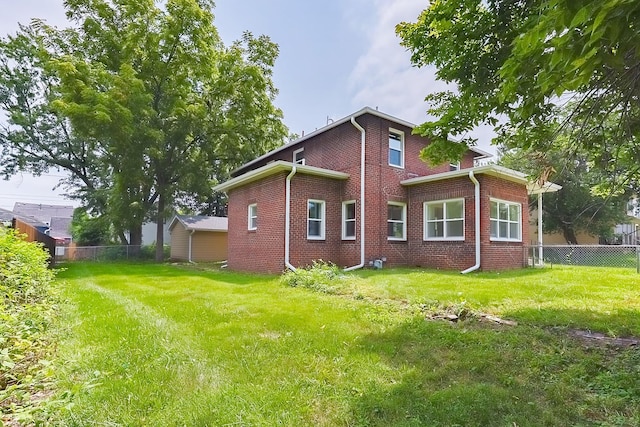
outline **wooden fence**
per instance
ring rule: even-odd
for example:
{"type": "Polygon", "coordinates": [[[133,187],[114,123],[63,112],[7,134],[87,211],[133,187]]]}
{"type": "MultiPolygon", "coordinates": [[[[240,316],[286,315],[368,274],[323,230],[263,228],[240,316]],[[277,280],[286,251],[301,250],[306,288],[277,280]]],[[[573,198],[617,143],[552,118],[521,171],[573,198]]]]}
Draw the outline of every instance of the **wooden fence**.
{"type": "Polygon", "coordinates": [[[50,236],[43,233],[32,225],[20,220],[21,219],[14,218],[12,224],[13,228],[20,233],[25,235],[25,239],[29,241],[42,243],[44,247],[50,254],[49,263],[50,267],[55,266],[56,244],[56,240],[50,236]]]}

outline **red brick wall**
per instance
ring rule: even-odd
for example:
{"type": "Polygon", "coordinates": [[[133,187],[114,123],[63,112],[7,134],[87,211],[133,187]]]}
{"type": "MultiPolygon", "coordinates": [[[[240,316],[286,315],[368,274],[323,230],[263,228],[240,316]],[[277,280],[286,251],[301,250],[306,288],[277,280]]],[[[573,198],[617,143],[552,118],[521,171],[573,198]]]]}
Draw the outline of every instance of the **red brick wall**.
{"type": "Polygon", "coordinates": [[[409,251],[411,255],[410,264],[422,267],[463,270],[475,264],[475,218],[474,185],[467,176],[453,179],[434,182],[410,187],[410,203],[411,215],[409,227],[411,241],[409,251]],[[464,198],[465,230],[465,241],[424,241],[424,202],[453,199],[464,198]]]}
{"type": "Polygon", "coordinates": [[[281,273],[284,269],[284,263],[285,185],[286,173],[280,173],[229,191],[228,227],[228,265],[230,269],[235,270],[266,273],[281,273]],[[258,223],[257,230],[253,231],[248,230],[248,205],[256,202],[258,210],[258,223]]]}
{"type": "MultiPolygon", "coordinates": [[[[424,267],[463,270],[475,264],[475,214],[474,185],[467,176],[453,179],[413,186],[410,190],[409,244],[410,264],[424,267]],[[423,202],[444,200],[464,197],[465,203],[465,241],[423,241],[423,202]]],[[[526,256],[524,246],[528,240],[528,228],[526,224],[528,208],[528,196],[524,185],[485,175],[478,175],[477,178],[480,183],[481,235],[481,270],[498,270],[522,267],[526,265],[526,256]],[[490,241],[490,202],[491,198],[520,203],[522,207],[522,242],[506,242],[490,241]]]]}
{"type": "Polygon", "coordinates": [[[527,265],[525,246],[529,240],[528,213],[528,195],[525,185],[515,183],[494,177],[480,175],[478,179],[481,185],[482,214],[481,221],[481,228],[484,232],[481,236],[481,266],[483,270],[495,270],[519,268],[527,265]],[[522,242],[499,242],[490,240],[490,198],[521,203],[522,242]]]}
{"type": "MultiPolygon", "coordinates": [[[[386,256],[387,265],[415,265],[434,268],[465,269],[475,264],[475,218],[474,187],[468,176],[405,188],[399,182],[405,179],[449,171],[449,164],[433,168],[419,159],[419,152],[425,145],[426,139],[411,134],[411,129],[373,115],[366,114],[355,119],[366,130],[365,263],[386,256]],[[423,242],[423,202],[442,199],[465,198],[465,240],[460,242],[423,242]],[[407,203],[407,241],[388,241],[387,236],[387,205],[389,201],[407,203]],[[405,168],[388,166],[388,137],[389,127],[405,133],[405,168]]],[[[276,154],[254,167],[259,167],[272,160],[292,160],[294,150],[304,147],[306,164],[347,173],[351,176],[346,182],[296,173],[292,181],[291,232],[290,261],[294,266],[304,266],[316,259],[331,261],[341,266],[351,266],[360,262],[360,132],[348,122],[276,154]],[[309,198],[324,200],[326,208],[326,234],[324,241],[307,240],[307,202],[309,198]],[[356,200],[356,240],[346,241],[341,240],[341,215],[342,201],[356,200]]],[[[284,269],[285,172],[229,191],[229,268],[239,270],[278,273],[284,269]],[[258,231],[247,231],[247,206],[251,203],[258,203],[258,231]]],[[[523,224],[527,224],[528,201],[525,186],[480,174],[481,189],[482,269],[489,270],[520,267],[525,264],[523,243],[490,242],[489,197],[522,203],[523,224]]],[[[473,166],[473,156],[469,152],[460,164],[465,168],[473,166]]],[[[523,241],[528,243],[528,227],[522,227],[523,241]]]]}
{"type": "Polygon", "coordinates": [[[341,252],[341,225],[342,181],[307,175],[298,173],[294,176],[291,182],[291,226],[290,263],[296,267],[310,265],[312,261],[320,259],[333,262],[340,266],[346,266],[350,260],[343,260],[341,252]],[[307,203],[309,199],[321,200],[325,202],[325,236],[324,240],[307,239],[307,203]]]}

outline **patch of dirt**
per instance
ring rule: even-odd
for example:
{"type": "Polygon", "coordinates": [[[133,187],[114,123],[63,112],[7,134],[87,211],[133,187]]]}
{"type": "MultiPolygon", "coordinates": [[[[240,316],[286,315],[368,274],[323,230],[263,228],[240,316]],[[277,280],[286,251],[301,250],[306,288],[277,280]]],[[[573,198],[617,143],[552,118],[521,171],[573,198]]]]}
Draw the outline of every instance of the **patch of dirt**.
{"type": "Polygon", "coordinates": [[[586,330],[570,329],[568,332],[569,336],[576,338],[581,341],[584,345],[594,347],[614,347],[619,348],[640,347],[640,338],[632,337],[611,337],[601,333],[586,330]]]}

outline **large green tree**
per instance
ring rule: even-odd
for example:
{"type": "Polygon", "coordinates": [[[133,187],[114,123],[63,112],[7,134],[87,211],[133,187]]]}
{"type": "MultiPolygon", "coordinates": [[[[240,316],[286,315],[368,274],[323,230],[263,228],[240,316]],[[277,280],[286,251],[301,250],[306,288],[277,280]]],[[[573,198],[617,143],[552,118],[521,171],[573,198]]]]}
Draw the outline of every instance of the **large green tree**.
{"type": "Polygon", "coordinates": [[[435,0],[421,13],[416,22],[399,24],[395,29],[412,55],[412,62],[418,66],[435,65],[439,79],[454,84],[455,89],[428,95],[429,112],[436,117],[415,129],[433,141],[422,153],[427,161],[438,163],[459,157],[467,147],[477,142],[467,134],[479,124],[495,125],[499,142],[510,147],[533,148],[540,152],[546,151],[556,136],[570,129],[570,147],[584,149],[602,171],[617,171],[609,181],[616,187],[637,183],[640,165],[640,2],[633,0],[435,0]],[[569,100],[574,110],[561,121],[556,121],[558,111],[569,100]],[[460,145],[448,141],[450,137],[462,137],[460,145]],[[549,122],[557,123],[555,130],[548,127],[549,122]]]}
{"type": "MultiPolygon", "coordinates": [[[[611,237],[615,225],[625,222],[630,191],[606,192],[597,192],[598,186],[607,178],[600,169],[593,167],[593,163],[584,152],[576,152],[566,146],[569,140],[565,135],[558,138],[555,146],[543,153],[530,148],[526,149],[519,148],[507,150],[500,155],[499,164],[513,169],[517,169],[533,176],[538,175],[544,170],[551,174],[553,182],[562,186],[561,191],[544,194],[543,216],[543,233],[561,233],[568,244],[579,244],[578,235],[582,233],[600,237],[611,237]]],[[[529,207],[536,208],[536,202],[532,199],[529,207]]]]}
{"type": "Polygon", "coordinates": [[[140,244],[142,222],[153,216],[158,225],[156,258],[162,258],[162,222],[178,201],[211,198],[211,187],[216,180],[225,178],[230,170],[282,143],[287,134],[281,111],[272,104],[277,92],[272,82],[272,70],[279,48],[266,37],[245,33],[240,40],[225,48],[213,26],[212,0],[168,0],[160,6],[151,0],[66,0],[67,17],[75,26],[70,29],[58,30],[39,23],[23,28],[18,35],[4,40],[0,46],[0,56],[5,92],[0,99],[9,115],[9,124],[1,134],[6,175],[18,169],[28,169],[36,173],[54,165],[71,172],[75,193],[110,218],[117,230],[129,230],[131,244],[140,244]],[[76,171],[84,164],[92,176],[87,179],[76,171]],[[17,54],[22,54],[28,65],[23,68],[17,54]],[[29,105],[38,105],[40,110],[32,113],[29,105]]]}

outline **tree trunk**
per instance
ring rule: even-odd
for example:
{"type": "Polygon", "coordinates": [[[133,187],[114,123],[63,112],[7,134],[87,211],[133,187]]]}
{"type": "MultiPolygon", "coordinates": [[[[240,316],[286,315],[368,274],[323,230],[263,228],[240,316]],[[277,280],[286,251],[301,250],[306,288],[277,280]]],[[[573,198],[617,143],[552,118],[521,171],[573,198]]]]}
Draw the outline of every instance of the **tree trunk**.
{"type": "Polygon", "coordinates": [[[142,245],[142,224],[138,224],[131,226],[131,227],[129,231],[129,245],[138,247],[142,245]]]}
{"type": "Polygon", "coordinates": [[[163,195],[160,193],[158,200],[158,208],[156,220],[157,225],[156,232],[156,245],[155,262],[164,262],[164,215],[165,203],[163,195]]]}
{"type": "Polygon", "coordinates": [[[562,227],[563,231],[563,233],[566,243],[572,245],[576,245],[578,244],[576,236],[574,231],[572,227],[570,226],[564,226],[562,227]]]}

